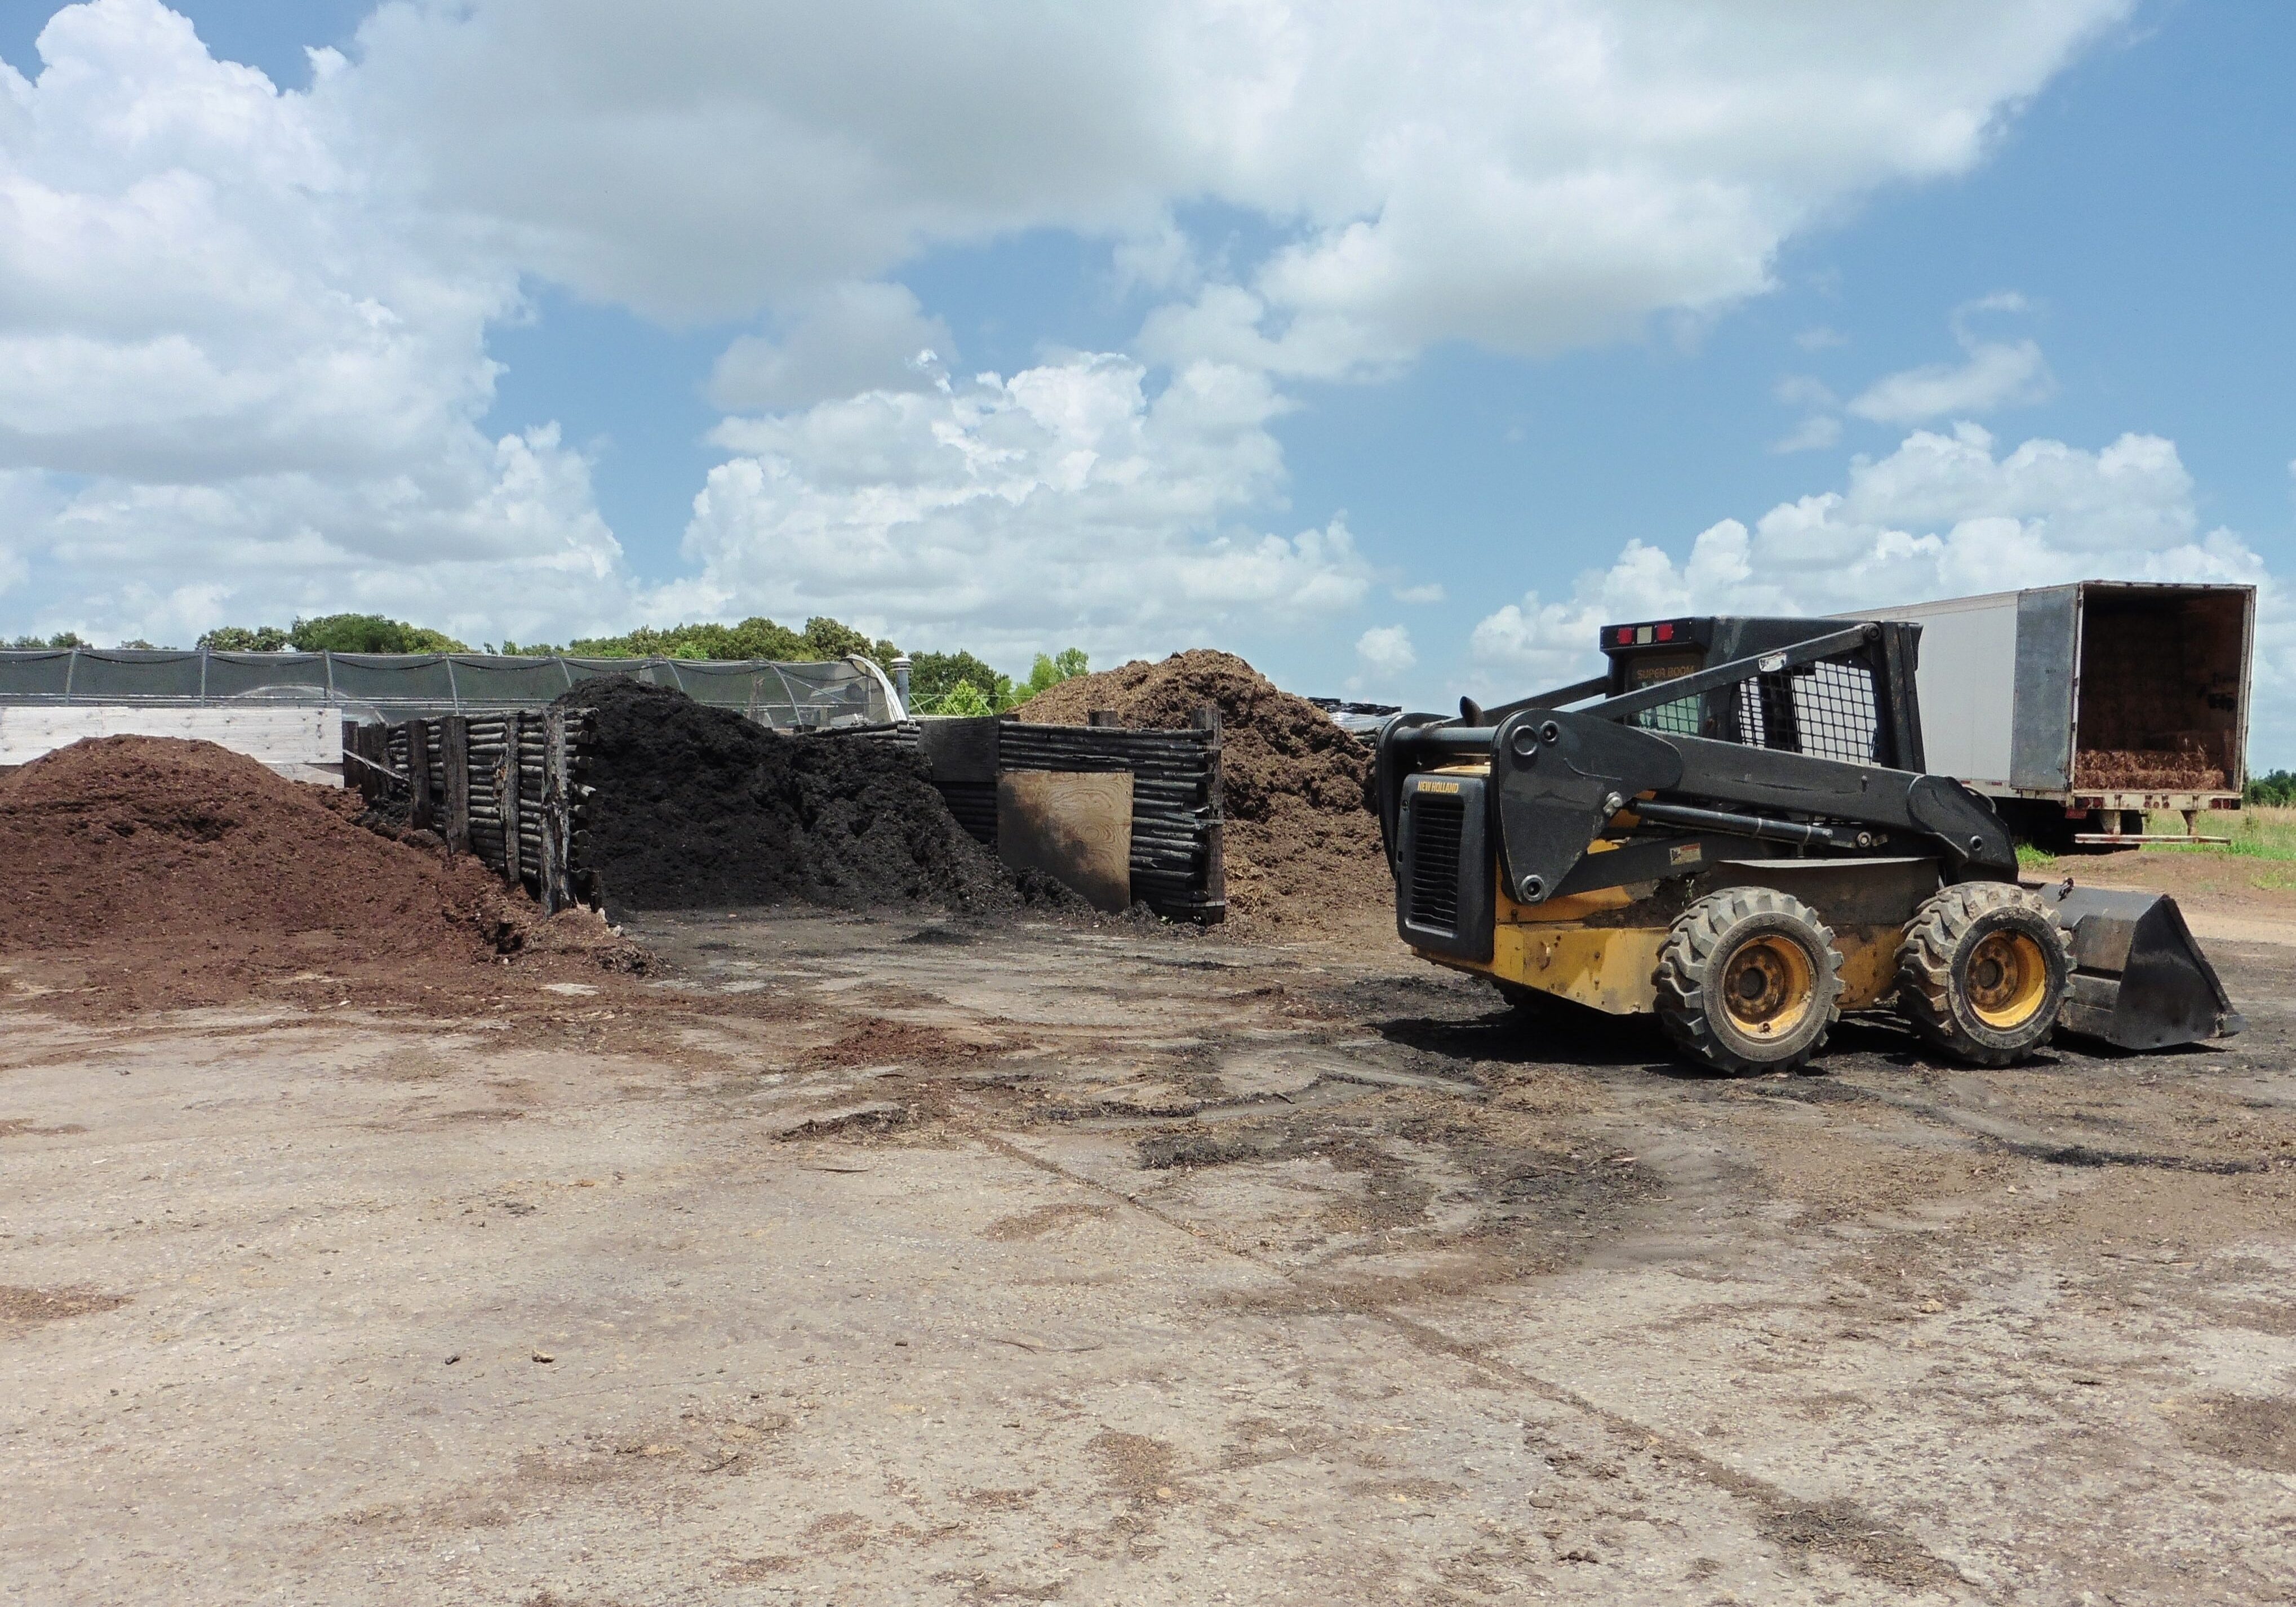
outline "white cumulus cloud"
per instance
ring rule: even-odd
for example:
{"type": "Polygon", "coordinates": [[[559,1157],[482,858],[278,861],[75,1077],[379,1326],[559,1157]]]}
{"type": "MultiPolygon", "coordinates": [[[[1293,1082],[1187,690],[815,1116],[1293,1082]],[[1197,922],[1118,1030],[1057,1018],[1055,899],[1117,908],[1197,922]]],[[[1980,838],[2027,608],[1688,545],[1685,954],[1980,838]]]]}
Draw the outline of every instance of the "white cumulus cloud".
{"type": "Polygon", "coordinates": [[[748,335],[734,340],[716,364],[708,389],[712,403],[731,412],[783,411],[872,390],[930,390],[956,354],[946,323],[925,313],[912,291],[897,283],[842,283],[798,299],[778,337],[748,335]]]}
{"type": "Polygon", "coordinates": [[[2022,102],[2128,9],[2128,0],[1948,0],[1927,7],[1762,9],[1574,0],[1302,10],[1267,0],[1120,1],[1086,10],[856,4],[799,12],[728,0],[387,0],[299,93],[214,57],[160,0],[88,0],[47,25],[37,78],[0,66],[0,586],[29,623],[179,638],[202,624],[349,604],[397,608],[457,629],[561,634],[646,614],[818,611],[1020,652],[1071,635],[1097,652],[1182,644],[1216,631],[1334,619],[1379,581],[1328,509],[1289,515],[1275,419],[1286,376],[1374,377],[1446,340],[1530,354],[1630,334],[1655,313],[1702,316],[1765,289],[1778,246],[1881,184],[1968,171],[2022,102]],[[589,464],[542,418],[487,427],[497,375],[488,329],[522,314],[529,278],[669,324],[742,321],[710,380],[726,457],[693,502],[686,578],[653,592],[635,586],[590,494],[589,464]],[[929,253],[1051,230],[1109,247],[1111,291],[1146,307],[1134,354],[1044,354],[1011,376],[958,377],[944,324],[892,277],[929,253]]]}
{"type": "Polygon", "coordinates": [[[1364,632],[1356,644],[1356,654],[1368,670],[1385,676],[1398,676],[1414,667],[1418,660],[1407,628],[1400,625],[1371,627],[1364,632]]]}
{"type": "Polygon", "coordinates": [[[2255,584],[2261,588],[2256,723],[2259,744],[2276,752],[2296,745],[2296,609],[2255,551],[2230,531],[2201,529],[2190,479],[2171,441],[2130,433],[2095,451],[2038,439],[2002,454],[1986,430],[1966,424],[1948,434],[1916,430],[1886,458],[1853,463],[1846,488],[1776,504],[1751,526],[1727,518],[1700,533],[1680,562],[1659,547],[1632,541],[1607,567],[1580,574],[1566,596],[1532,592],[1487,616],[1473,628],[1470,647],[1486,692],[1517,694],[1574,679],[1597,666],[1596,633],[1603,623],[1692,612],[1814,615],[2091,578],[2255,584]]]}
{"type": "Polygon", "coordinates": [[[1379,368],[1443,339],[1534,353],[1628,332],[1660,308],[1710,308],[1763,290],[1781,242],[1878,184],[1966,172],[2008,116],[2129,7],[2125,0],[1944,0],[1925,6],[1739,8],[1580,0],[1300,8],[1269,0],[1115,0],[1088,8],[917,6],[875,0],[798,12],[726,0],[649,8],[595,0],[394,0],[366,22],[337,100],[439,210],[476,225],[515,259],[584,292],[669,318],[731,317],[832,283],[874,279],[933,247],[1061,228],[1116,242],[1128,283],[1201,291],[1153,323],[1143,355],[1251,363],[1299,374],[1379,368]],[[1277,237],[1252,260],[1223,264],[1185,233],[1188,209],[1208,201],[1266,219],[1277,237]]]}
{"type": "Polygon", "coordinates": [[[2047,398],[2054,386],[2038,344],[2030,339],[2012,342],[1999,341],[1972,343],[1962,364],[1924,365],[1883,377],[1849,403],[1849,412],[1880,423],[1909,424],[1948,416],[1966,418],[2047,398]]]}
{"type": "Polygon", "coordinates": [[[1998,292],[1957,307],[1948,323],[1965,357],[1961,363],[1928,365],[1887,375],[1868,387],[1847,405],[1849,413],[1878,422],[1906,426],[1942,418],[1972,418],[2006,407],[2039,403],[2054,393],[2054,382],[2038,343],[2030,339],[2013,340],[1983,339],[1972,327],[1973,320],[1984,315],[2027,312],[2027,299],[2016,292],[1998,292]]]}
{"type": "Polygon", "coordinates": [[[484,332],[517,306],[516,274],[434,242],[342,152],[316,101],[349,69],[323,54],[312,94],[281,93],[256,70],[212,59],[185,20],[151,0],[105,0],[59,11],[40,36],[37,79],[0,63],[0,500],[19,514],[0,526],[0,587],[39,586],[34,619],[99,635],[184,640],[215,622],[371,603],[494,627],[592,612],[612,596],[619,549],[591,505],[587,464],[545,425],[494,439],[479,428],[496,380],[484,332]]]}
{"type": "Polygon", "coordinates": [[[1840,419],[1828,415],[1819,414],[1806,418],[1792,430],[1772,445],[1771,450],[1781,455],[1829,448],[1838,444],[1842,430],[1840,419]]]}
{"type": "Polygon", "coordinates": [[[710,473],[685,538],[700,574],[665,596],[696,611],[823,612],[895,628],[922,644],[980,644],[979,652],[1034,651],[1051,620],[1096,657],[1178,648],[1239,621],[1315,622],[1358,605],[1373,578],[1343,522],[1283,535],[1259,529],[1249,516],[1279,500],[1283,454],[1267,426],[1285,406],[1262,374],[1208,364],[1193,365],[1154,392],[1141,365],[1120,357],[1080,355],[1004,377],[989,373],[920,391],[878,390],[784,414],[726,420],[713,438],[736,455],[710,473]]]}

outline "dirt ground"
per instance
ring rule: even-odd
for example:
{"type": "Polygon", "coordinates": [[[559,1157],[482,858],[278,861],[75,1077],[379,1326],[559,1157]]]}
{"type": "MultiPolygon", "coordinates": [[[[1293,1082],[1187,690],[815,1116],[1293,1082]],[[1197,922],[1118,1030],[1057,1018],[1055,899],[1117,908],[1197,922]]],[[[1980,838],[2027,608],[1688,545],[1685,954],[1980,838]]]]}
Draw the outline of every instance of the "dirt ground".
{"type": "Polygon", "coordinates": [[[2205,941],[2230,939],[2259,942],[2296,940],[2296,863],[2234,855],[2156,850],[2123,851],[2057,860],[2049,871],[2031,873],[2044,877],[2068,873],[2085,884],[2169,892],[2177,897],[2193,931],[2205,941]]]}
{"type": "Polygon", "coordinates": [[[0,998],[0,1594],[5,1603],[2237,1603],[2296,1600],[2296,922],[2210,944],[2250,1028],[2226,1046],[2141,1059],[2058,1049],[2023,1069],[1982,1073],[1931,1060],[1885,1027],[1844,1028],[1817,1074],[1734,1081],[1689,1075],[1634,1027],[1521,1026],[1475,986],[1410,961],[1376,928],[1288,949],[1115,927],[982,932],[922,921],[754,914],[660,917],[638,932],[665,961],[654,975],[543,982],[512,966],[483,988],[329,990],[324,953],[273,1002],[112,1017],[72,1008],[72,973],[15,966],[0,998]]]}

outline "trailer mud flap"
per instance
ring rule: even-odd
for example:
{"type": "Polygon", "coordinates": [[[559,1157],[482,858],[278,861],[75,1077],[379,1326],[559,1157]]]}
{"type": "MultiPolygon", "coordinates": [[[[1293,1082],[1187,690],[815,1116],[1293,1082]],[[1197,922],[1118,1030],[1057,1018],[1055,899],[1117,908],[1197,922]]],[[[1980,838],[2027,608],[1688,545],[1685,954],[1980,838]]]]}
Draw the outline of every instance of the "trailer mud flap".
{"type": "Polygon", "coordinates": [[[2039,890],[2071,937],[2074,972],[2058,1025],[2065,1031],[2132,1050],[2156,1049],[2235,1035],[2244,1025],[2209,961],[2193,938],[2173,898],[2148,893],[2073,888],[2062,883],[2039,890]]]}

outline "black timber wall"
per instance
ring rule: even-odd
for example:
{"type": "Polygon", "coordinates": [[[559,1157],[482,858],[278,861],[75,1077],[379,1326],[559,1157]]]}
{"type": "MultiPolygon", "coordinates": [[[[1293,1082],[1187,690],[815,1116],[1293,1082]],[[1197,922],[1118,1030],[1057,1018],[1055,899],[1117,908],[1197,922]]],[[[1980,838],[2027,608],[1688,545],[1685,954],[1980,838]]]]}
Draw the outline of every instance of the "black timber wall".
{"type": "Polygon", "coordinates": [[[1207,705],[1191,728],[1173,729],[1129,728],[1098,723],[1085,726],[1031,724],[1003,718],[928,719],[919,723],[917,742],[932,770],[933,780],[960,822],[983,844],[996,846],[996,775],[1012,771],[1128,772],[1135,777],[1130,869],[1133,897],[1166,918],[1214,923],[1226,916],[1224,810],[1220,775],[1221,748],[1218,710],[1207,705]]]}
{"type": "Polygon", "coordinates": [[[451,852],[470,852],[510,883],[526,888],[546,913],[595,899],[590,875],[580,868],[584,806],[590,789],[579,782],[589,733],[588,709],[547,709],[412,719],[390,725],[345,723],[345,777],[372,807],[392,800],[404,801],[409,826],[436,832],[451,852]]]}

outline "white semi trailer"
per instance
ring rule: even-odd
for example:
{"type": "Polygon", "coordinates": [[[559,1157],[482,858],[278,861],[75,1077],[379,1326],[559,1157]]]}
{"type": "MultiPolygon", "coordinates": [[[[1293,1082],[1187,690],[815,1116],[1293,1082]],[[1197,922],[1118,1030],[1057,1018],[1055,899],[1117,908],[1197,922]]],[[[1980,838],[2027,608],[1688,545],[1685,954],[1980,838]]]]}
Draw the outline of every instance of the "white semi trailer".
{"type": "Polygon", "coordinates": [[[2182,815],[2187,839],[2201,836],[2209,813],[2238,809],[2243,790],[2256,592],[2252,586],[2091,581],[1870,611],[1846,617],[1915,621],[1922,625],[1917,676],[1929,770],[1955,776],[1993,798],[2015,833],[2050,852],[2165,840],[2146,835],[2148,812],[2182,815]]]}

